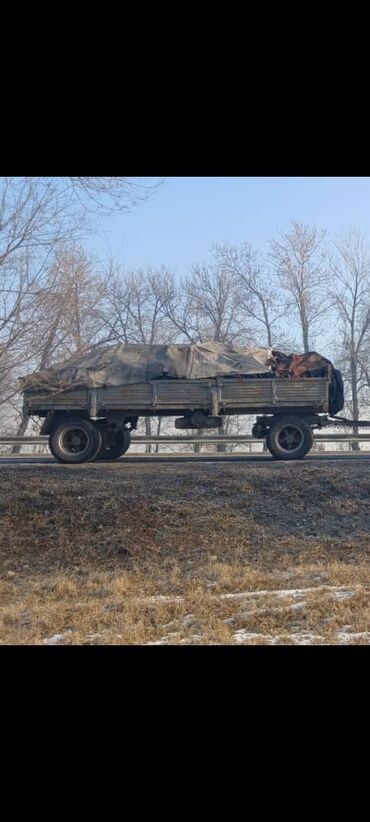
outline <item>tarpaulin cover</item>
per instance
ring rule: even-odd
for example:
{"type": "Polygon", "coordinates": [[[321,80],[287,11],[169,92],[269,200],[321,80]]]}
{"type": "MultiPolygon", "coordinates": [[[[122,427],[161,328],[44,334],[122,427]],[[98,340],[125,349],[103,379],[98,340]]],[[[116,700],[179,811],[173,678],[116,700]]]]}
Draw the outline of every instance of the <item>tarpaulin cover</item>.
{"type": "Polygon", "coordinates": [[[21,379],[21,390],[61,391],[79,387],[94,388],[139,383],[164,378],[191,379],[210,378],[225,375],[261,375],[271,373],[272,348],[255,348],[216,343],[205,344],[165,345],[133,345],[117,344],[113,346],[98,347],[86,354],[75,356],[65,362],[31,374],[21,379]]]}

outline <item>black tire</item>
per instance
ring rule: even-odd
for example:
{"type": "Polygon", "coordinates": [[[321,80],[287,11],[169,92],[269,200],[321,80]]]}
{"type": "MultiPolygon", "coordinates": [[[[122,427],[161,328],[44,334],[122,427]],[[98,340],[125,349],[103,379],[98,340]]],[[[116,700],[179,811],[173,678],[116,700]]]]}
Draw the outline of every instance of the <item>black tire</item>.
{"type": "Polygon", "coordinates": [[[131,435],[129,430],[125,429],[119,429],[116,434],[110,447],[106,447],[106,436],[104,431],[102,445],[95,459],[97,461],[107,460],[110,461],[120,458],[126,452],[130,446],[131,440],[131,435]]]}
{"type": "Polygon", "coordinates": [[[267,434],[266,440],[267,446],[270,452],[275,459],[286,460],[293,460],[302,459],[311,449],[313,442],[313,433],[307,421],[298,417],[290,416],[282,416],[276,418],[267,434]]]}
{"type": "Polygon", "coordinates": [[[332,378],[331,383],[329,389],[329,412],[332,416],[343,410],[344,406],[344,387],[343,378],[341,372],[337,369],[333,369],[332,378]]]}
{"type": "Polygon", "coordinates": [[[89,420],[81,418],[67,419],[58,424],[51,433],[49,437],[49,448],[56,460],[62,463],[78,464],[93,461],[102,446],[102,435],[97,425],[89,420]]]}

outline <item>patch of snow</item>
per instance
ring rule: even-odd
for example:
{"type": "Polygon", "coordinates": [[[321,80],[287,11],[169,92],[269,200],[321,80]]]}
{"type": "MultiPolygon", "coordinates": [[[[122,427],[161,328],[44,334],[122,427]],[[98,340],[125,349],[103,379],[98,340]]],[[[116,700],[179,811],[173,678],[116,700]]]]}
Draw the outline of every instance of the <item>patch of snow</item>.
{"type": "Polygon", "coordinates": [[[144,644],[148,646],[149,646],[168,645],[169,643],[167,639],[162,639],[164,640],[151,641],[144,644]]]}
{"type": "Polygon", "coordinates": [[[240,630],[234,633],[234,637],[237,643],[240,644],[247,642],[254,639],[270,639],[271,637],[257,633],[253,632],[249,632],[242,630],[240,630]]]}
{"type": "Polygon", "coordinates": [[[304,633],[300,634],[295,634],[293,638],[296,645],[307,645],[316,644],[317,641],[321,642],[325,642],[325,637],[318,635],[308,633],[304,633]]]}
{"type": "Polygon", "coordinates": [[[233,625],[236,622],[242,619],[254,618],[271,615],[285,613],[291,611],[298,611],[303,609],[307,604],[306,600],[296,604],[278,607],[269,608],[265,608],[257,610],[252,610],[240,612],[229,618],[224,620],[225,624],[233,625]]]}
{"type": "Polygon", "coordinates": [[[357,632],[351,633],[343,630],[337,633],[337,637],[341,642],[341,644],[348,644],[352,641],[358,639],[364,639],[364,638],[368,640],[368,644],[370,644],[370,632],[357,632]]]}
{"type": "Polygon", "coordinates": [[[220,599],[229,599],[256,598],[264,596],[274,596],[280,598],[289,597],[298,598],[303,596],[307,593],[325,591],[337,591],[339,592],[343,590],[341,587],[336,586],[322,585],[323,586],[295,589],[283,589],[252,591],[224,594],[220,595],[220,599]]]}
{"type": "MultiPolygon", "coordinates": [[[[190,644],[190,642],[199,642],[197,641],[204,639],[203,635],[195,634],[192,635],[179,641],[178,645],[190,644]]],[[[212,644],[210,643],[205,643],[208,644],[212,644]]]]}
{"type": "Polygon", "coordinates": [[[181,635],[180,632],[172,632],[163,637],[162,637],[155,641],[152,641],[144,643],[146,645],[168,645],[170,644],[170,640],[181,635]]]}
{"type": "Polygon", "coordinates": [[[61,643],[71,632],[72,631],[68,631],[63,634],[55,634],[52,636],[43,640],[43,643],[47,645],[57,645],[61,643]]]}
{"type": "Polygon", "coordinates": [[[329,594],[330,597],[337,599],[343,599],[350,598],[354,596],[355,596],[355,592],[346,590],[342,590],[342,591],[339,590],[329,594]]]}
{"type": "Polygon", "coordinates": [[[262,639],[267,641],[267,643],[271,645],[282,644],[288,639],[292,640],[295,645],[310,645],[320,641],[325,642],[325,638],[320,635],[316,635],[308,633],[294,634],[287,633],[274,636],[262,634],[255,632],[249,632],[242,630],[240,630],[234,633],[234,638],[238,644],[244,644],[255,639],[262,639]]]}
{"type": "Polygon", "coordinates": [[[326,637],[309,633],[286,633],[275,635],[277,636],[263,634],[256,632],[249,632],[245,630],[239,630],[234,633],[234,638],[238,644],[245,644],[256,639],[265,640],[269,645],[283,644],[287,639],[293,641],[295,645],[309,645],[321,643],[329,644],[334,644],[333,639],[340,640],[340,644],[345,645],[357,639],[367,639],[370,645],[370,632],[350,632],[348,629],[352,626],[344,626],[343,630],[336,633],[335,637],[326,637]]]}

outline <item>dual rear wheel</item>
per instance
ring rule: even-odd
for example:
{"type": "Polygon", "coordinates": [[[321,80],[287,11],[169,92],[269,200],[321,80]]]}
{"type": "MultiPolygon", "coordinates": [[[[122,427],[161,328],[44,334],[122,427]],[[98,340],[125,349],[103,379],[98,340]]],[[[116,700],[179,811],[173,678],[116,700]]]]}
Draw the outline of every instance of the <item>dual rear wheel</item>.
{"type": "Polygon", "coordinates": [[[118,429],[110,443],[106,431],[100,426],[87,419],[79,418],[61,421],[54,429],[49,436],[49,445],[51,453],[60,462],[64,463],[77,464],[97,460],[101,461],[117,459],[127,451],[130,445],[130,432],[126,429],[118,429]]]}

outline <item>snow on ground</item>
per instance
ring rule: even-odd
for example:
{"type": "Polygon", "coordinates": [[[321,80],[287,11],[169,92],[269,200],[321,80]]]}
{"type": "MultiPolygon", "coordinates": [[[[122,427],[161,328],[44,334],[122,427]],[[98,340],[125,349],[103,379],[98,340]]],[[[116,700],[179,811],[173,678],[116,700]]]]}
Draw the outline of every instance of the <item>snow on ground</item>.
{"type": "MultiPolygon", "coordinates": [[[[288,597],[299,598],[304,596],[309,593],[314,593],[324,591],[334,592],[330,595],[338,599],[353,597],[356,592],[337,586],[321,585],[321,586],[301,588],[302,589],[277,589],[239,592],[214,595],[217,598],[221,600],[246,599],[257,599],[260,597],[272,597],[283,598],[288,597]]],[[[168,603],[183,602],[185,597],[179,596],[167,596],[158,594],[148,597],[144,597],[141,601],[147,603],[168,603]]],[[[299,608],[303,605],[291,606],[299,608]]],[[[362,585],[357,587],[362,590],[362,585]]]]}
{"type": "MultiPolygon", "coordinates": [[[[238,592],[215,595],[211,598],[226,601],[235,602],[246,600],[251,600],[256,604],[261,599],[281,600],[286,599],[302,599],[300,602],[277,605],[273,607],[253,608],[237,612],[224,620],[225,624],[235,626],[250,619],[262,618],[292,612],[300,616],[309,603],[308,595],[321,594],[325,597],[340,601],[352,598],[359,592],[365,591],[364,586],[352,586],[354,590],[339,586],[321,585],[314,587],[287,589],[278,589],[238,592]]],[[[347,645],[358,640],[367,640],[370,645],[370,632],[354,632],[351,625],[346,625],[329,638],[317,633],[300,630],[299,625],[294,625],[289,632],[266,633],[240,628],[234,632],[233,637],[237,645],[245,645],[259,642],[270,645],[307,645],[338,644],[347,645]]],[[[202,644],[202,634],[196,634],[186,637],[181,636],[181,623],[176,620],[162,626],[167,633],[156,640],[145,644],[151,645],[188,644],[202,644]]],[[[145,600],[151,602],[183,602],[185,598],[156,595],[145,600]]],[[[194,617],[190,614],[182,620],[182,626],[191,627],[194,617]]],[[[326,621],[330,621],[333,617],[329,617],[326,621]]]]}
{"type": "MultiPolygon", "coordinates": [[[[295,645],[312,645],[323,644],[332,645],[334,643],[321,635],[307,633],[295,634],[289,633],[279,634],[275,636],[263,634],[256,632],[250,632],[243,630],[239,630],[233,635],[238,644],[249,644],[251,641],[262,640],[270,645],[281,645],[293,643],[295,645]]],[[[345,645],[349,644],[359,639],[367,639],[370,645],[370,632],[351,632],[339,631],[334,636],[335,644],[338,639],[338,644],[345,645]]]]}
{"type": "Polygon", "coordinates": [[[287,640],[291,640],[296,645],[306,645],[317,644],[325,641],[325,638],[319,635],[312,634],[308,633],[294,634],[287,633],[279,634],[275,636],[263,634],[256,632],[248,632],[244,630],[235,631],[234,638],[238,644],[247,644],[252,641],[259,640],[266,640],[268,645],[287,644],[287,640]]]}
{"type": "Polygon", "coordinates": [[[298,598],[307,594],[322,591],[332,591],[339,592],[335,595],[339,597],[343,596],[345,597],[354,595],[352,591],[348,592],[347,589],[338,588],[338,586],[321,585],[323,586],[311,587],[299,589],[289,589],[267,590],[241,592],[224,594],[220,595],[220,599],[256,598],[263,596],[288,597],[298,598]]]}

